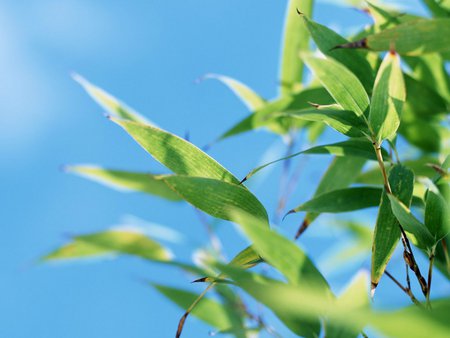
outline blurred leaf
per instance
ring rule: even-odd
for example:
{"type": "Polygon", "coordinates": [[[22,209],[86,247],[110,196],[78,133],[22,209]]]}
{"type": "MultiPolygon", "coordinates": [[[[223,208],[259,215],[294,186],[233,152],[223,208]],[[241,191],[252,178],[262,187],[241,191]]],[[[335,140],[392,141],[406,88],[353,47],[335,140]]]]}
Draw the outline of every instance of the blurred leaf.
{"type": "Polygon", "coordinates": [[[293,241],[288,239],[267,227],[265,223],[249,214],[236,210],[232,210],[231,217],[240,227],[246,235],[253,243],[253,247],[265,261],[274,267],[284,275],[290,283],[297,284],[304,284],[314,286],[329,291],[329,287],[327,282],[320,272],[309,258],[293,241]]]}
{"type": "Polygon", "coordinates": [[[210,178],[238,184],[239,180],[212,158],[201,150],[191,143],[175,135],[158,128],[137,123],[113,118],[113,121],[122,127],[149,153],[158,161],[177,174],[210,178]]]}
{"type": "Polygon", "coordinates": [[[333,49],[335,46],[349,42],[338,34],[329,28],[311,20],[305,16],[303,16],[307,28],[312,38],[322,53],[336,60],[349,69],[361,82],[367,92],[370,93],[374,82],[374,76],[372,68],[365,58],[356,50],[344,49],[333,49]]]}
{"type": "Polygon", "coordinates": [[[438,192],[434,192],[430,190],[427,193],[426,201],[425,216],[425,225],[433,236],[436,242],[440,240],[448,235],[450,231],[450,214],[449,201],[446,201],[442,195],[438,192]]]}
{"type": "Polygon", "coordinates": [[[393,136],[397,130],[400,124],[401,114],[406,95],[404,82],[400,65],[400,60],[397,54],[393,53],[387,53],[380,67],[376,78],[370,107],[369,120],[369,125],[375,137],[376,142],[379,144],[385,139],[393,136]]]}
{"type": "MultiPolygon", "coordinates": [[[[371,281],[372,289],[375,289],[380,279],[383,274],[400,238],[400,228],[397,219],[393,213],[390,201],[386,191],[383,191],[374,232],[372,251],[371,281]]],[[[412,199],[414,180],[414,173],[409,169],[400,165],[394,165],[389,173],[389,181],[392,192],[399,200],[409,207],[412,199]]]]}
{"type": "Polygon", "coordinates": [[[167,261],[171,259],[171,254],[162,246],[144,234],[135,231],[117,230],[109,230],[107,231],[84,235],[75,237],[72,241],[47,255],[42,259],[45,261],[67,259],[72,259],[89,258],[114,254],[126,254],[140,257],[148,260],[167,261]]]}
{"type": "Polygon", "coordinates": [[[362,84],[354,74],[344,66],[338,62],[332,59],[327,59],[311,56],[313,55],[302,54],[302,58],[307,65],[337,103],[341,105],[343,109],[352,111],[358,116],[364,115],[369,106],[369,98],[362,84]]]}
{"type": "Polygon", "coordinates": [[[123,103],[118,100],[111,95],[100,88],[94,85],[78,74],[73,75],[74,80],[78,82],[97,103],[110,114],[123,119],[140,123],[152,125],[153,123],[130,108],[123,103]]]}
{"type": "Polygon", "coordinates": [[[146,173],[131,172],[106,169],[94,166],[83,166],[78,165],[74,166],[66,166],[65,171],[76,174],[121,191],[137,191],[161,197],[169,200],[178,201],[182,199],[168,187],[164,182],[157,178],[157,175],[146,173]]]}
{"type": "Polygon", "coordinates": [[[450,2],[447,0],[422,0],[422,1],[427,7],[430,12],[436,17],[450,17],[450,2]]]}
{"type": "Polygon", "coordinates": [[[297,90],[297,88],[301,86],[304,66],[302,61],[298,56],[300,51],[307,51],[309,48],[309,41],[308,34],[298,15],[297,11],[299,11],[308,17],[312,15],[313,4],[313,0],[289,0],[287,5],[283,38],[283,43],[281,55],[280,82],[280,93],[282,96],[289,95],[297,90]]]}
{"type": "Polygon", "coordinates": [[[405,122],[400,125],[399,132],[408,142],[422,150],[426,152],[439,152],[441,148],[441,136],[439,128],[440,128],[439,123],[433,121],[428,119],[421,119],[417,118],[411,122],[405,122]]]}
{"type": "Polygon", "coordinates": [[[414,217],[408,207],[407,207],[394,196],[392,195],[388,195],[391,203],[391,207],[393,212],[397,219],[404,229],[406,231],[414,235],[414,236],[417,241],[416,245],[421,248],[430,250],[435,244],[434,238],[427,228],[419,221],[414,217]]]}
{"type": "MultiPolygon", "coordinates": [[[[248,179],[256,173],[266,167],[272,164],[303,154],[330,154],[338,156],[360,157],[365,159],[376,160],[376,156],[373,150],[372,144],[366,139],[355,139],[357,138],[345,141],[327,145],[316,146],[306,150],[295,153],[289,156],[278,159],[265,164],[254,169],[248,174],[244,180],[248,179]]],[[[382,148],[383,157],[387,158],[389,157],[386,151],[382,148]]]]}
{"type": "Polygon", "coordinates": [[[382,192],[382,189],[369,187],[357,187],[353,188],[334,190],[321,194],[293,209],[289,213],[296,212],[305,211],[317,213],[336,213],[352,211],[377,206],[379,205],[382,192]]]}
{"type": "Polygon", "coordinates": [[[364,132],[367,128],[365,122],[357,116],[353,112],[339,109],[304,109],[304,110],[282,113],[275,115],[287,119],[295,119],[318,122],[322,122],[339,132],[350,137],[360,137],[364,136],[364,132]]]}
{"type": "MultiPolygon", "coordinates": [[[[219,330],[223,330],[233,328],[237,329],[236,324],[239,324],[239,318],[233,309],[227,307],[213,299],[203,297],[201,302],[197,304],[191,313],[206,323],[219,330]]],[[[192,292],[154,283],[150,283],[155,289],[180,307],[185,310],[197,299],[199,295],[192,292]]],[[[241,331],[236,337],[246,337],[245,332],[241,331]]],[[[234,334],[236,331],[232,330],[234,334]]]]}
{"type": "Polygon", "coordinates": [[[438,52],[446,52],[450,50],[450,19],[444,18],[436,19],[420,19],[406,22],[398,25],[390,29],[385,30],[369,36],[362,41],[347,45],[342,45],[343,48],[358,46],[364,47],[374,51],[387,51],[394,49],[398,54],[417,55],[438,52]]]}
{"type": "Polygon", "coordinates": [[[247,106],[249,110],[254,111],[262,108],[266,105],[266,101],[262,98],[250,88],[244,84],[234,79],[227,76],[216,74],[206,74],[202,79],[215,79],[221,82],[231,89],[237,97],[239,97],[243,103],[247,106]]]}
{"type": "Polygon", "coordinates": [[[229,215],[229,211],[234,208],[250,213],[268,225],[268,217],[265,208],[251,192],[241,185],[232,184],[227,182],[209,178],[172,175],[161,176],[161,178],[167,185],[181,196],[185,200],[197,208],[213,216],[221,219],[230,220],[229,215]]]}

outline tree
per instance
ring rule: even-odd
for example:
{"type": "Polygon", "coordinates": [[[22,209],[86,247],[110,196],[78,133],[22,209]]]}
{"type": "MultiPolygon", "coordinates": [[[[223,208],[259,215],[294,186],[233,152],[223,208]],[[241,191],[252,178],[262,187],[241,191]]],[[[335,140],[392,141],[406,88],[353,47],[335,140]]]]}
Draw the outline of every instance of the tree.
{"type": "Polygon", "coordinates": [[[196,276],[195,282],[207,284],[201,295],[163,285],[153,284],[156,289],[186,310],[176,331],[179,337],[189,312],[221,332],[244,338],[263,329],[276,336],[273,328],[251,312],[236,289],[241,289],[269,309],[297,336],[317,337],[323,332],[329,337],[355,337],[369,329],[394,337],[448,337],[449,329],[445,314],[450,310],[450,298],[435,300],[430,299],[433,270],[437,268],[448,279],[450,275],[448,243],[450,229],[448,165],[448,110],[450,98],[450,82],[445,66],[450,54],[450,11],[445,2],[425,1],[434,18],[424,18],[369,4],[368,10],[374,19],[374,24],[348,40],[312,19],[313,1],[290,0],[288,4],[284,35],[278,97],[268,101],[240,82],[221,75],[207,75],[229,86],[253,112],[220,136],[217,142],[244,132],[264,128],[287,139],[287,156],[255,168],[241,180],[192,143],[158,127],[101,89],[79,76],[74,77],[98,103],[110,113],[109,119],[120,126],[144,149],[173,173],[167,175],[111,170],[99,167],[69,166],[66,170],[116,187],[152,194],[173,202],[183,200],[209,216],[237,224],[252,244],[227,263],[219,259],[218,252],[201,265],[179,261],[171,257],[169,250],[155,240],[140,232],[114,229],[75,237],[68,243],[44,257],[44,261],[116,254],[131,255],[186,271],[196,276]],[[320,214],[348,212],[374,207],[378,208],[378,215],[372,233],[358,223],[346,222],[343,226],[354,233],[358,241],[372,244],[370,286],[372,298],[383,274],[391,279],[411,300],[411,306],[397,310],[374,310],[369,303],[368,278],[363,272],[356,276],[345,292],[337,295],[311,258],[293,241],[271,228],[267,210],[245,184],[253,175],[278,162],[284,161],[286,181],[280,203],[281,211],[297,179],[297,175],[288,176],[290,160],[303,154],[320,154],[334,157],[311,199],[285,214],[306,213],[294,239],[300,238],[320,214]],[[406,270],[406,284],[398,280],[386,268],[398,244],[402,249],[406,270]],[[320,144],[298,152],[293,151],[293,140],[300,131],[307,131],[312,141],[320,144]],[[327,126],[344,135],[339,143],[323,144],[321,136],[327,126]],[[267,276],[250,267],[268,265],[283,277],[267,276]],[[304,75],[307,67],[315,79],[309,83],[304,75]],[[417,261],[420,254],[428,258],[427,267],[417,261]],[[210,290],[218,294],[219,300],[205,296],[210,290]],[[413,291],[412,283],[418,283],[422,296],[413,291]],[[317,48],[322,55],[312,52],[317,48]]]}

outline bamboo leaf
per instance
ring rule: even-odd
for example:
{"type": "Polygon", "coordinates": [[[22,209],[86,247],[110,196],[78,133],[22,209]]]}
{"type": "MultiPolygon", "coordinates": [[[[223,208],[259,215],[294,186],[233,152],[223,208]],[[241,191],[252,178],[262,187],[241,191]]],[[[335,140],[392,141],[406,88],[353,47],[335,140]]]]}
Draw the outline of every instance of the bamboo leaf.
{"type": "Polygon", "coordinates": [[[306,29],[298,16],[297,10],[309,17],[312,15],[313,4],[313,0],[289,0],[287,6],[285,20],[285,24],[283,36],[283,43],[281,55],[280,83],[280,93],[282,96],[291,94],[296,91],[301,84],[303,72],[303,64],[301,60],[298,56],[300,51],[307,51],[309,46],[309,37],[306,29]]]}
{"type": "Polygon", "coordinates": [[[153,125],[153,123],[133,110],[133,109],[127,106],[123,103],[102,89],[94,85],[88,81],[80,75],[74,73],[73,79],[79,83],[86,91],[91,97],[95,101],[104,109],[110,114],[117,117],[127,120],[145,124],[153,125]]]}
{"type": "Polygon", "coordinates": [[[66,166],[64,171],[76,174],[121,191],[136,191],[158,196],[169,200],[178,201],[182,199],[168,187],[164,182],[157,178],[157,175],[147,173],[135,172],[131,172],[107,169],[95,166],[83,166],[78,165],[74,166],[66,166]]]}
{"type": "MultiPolygon", "coordinates": [[[[372,252],[371,281],[373,291],[376,288],[380,279],[383,274],[390,259],[398,243],[400,236],[400,228],[397,219],[393,213],[388,195],[385,190],[382,195],[376,223],[374,233],[372,252]]],[[[400,165],[396,165],[389,171],[389,181],[392,192],[402,203],[409,207],[412,199],[414,180],[414,173],[409,169],[400,165]]]]}
{"type": "Polygon", "coordinates": [[[332,30],[304,16],[303,16],[305,24],[312,38],[321,52],[326,55],[334,59],[349,69],[361,82],[368,93],[372,91],[374,80],[374,76],[372,68],[365,58],[357,51],[348,49],[334,49],[335,46],[347,43],[348,41],[332,30]]]}
{"type": "Polygon", "coordinates": [[[354,188],[350,188],[335,190],[321,194],[293,209],[288,213],[294,213],[302,211],[306,211],[316,213],[337,213],[358,210],[377,206],[379,205],[382,192],[382,189],[369,187],[356,187],[354,188]]]}
{"type": "Polygon", "coordinates": [[[357,116],[351,111],[347,111],[339,109],[307,109],[303,110],[278,114],[275,116],[285,119],[294,119],[317,122],[322,122],[339,132],[350,137],[362,137],[368,134],[367,127],[364,121],[357,116]]]}
{"type": "Polygon", "coordinates": [[[450,17],[450,2],[447,0],[442,1],[430,0],[422,0],[422,1],[427,7],[430,12],[436,17],[450,17]]]}
{"type": "Polygon", "coordinates": [[[311,56],[313,55],[302,54],[303,60],[337,103],[341,105],[343,109],[352,111],[358,116],[363,116],[369,108],[369,98],[362,84],[354,74],[344,66],[338,62],[332,59],[327,59],[311,56]]]}
{"type": "Polygon", "coordinates": [[[295,243],[267,227],[265,223],[247,213],[236,210],[231,210],[231,217],[240,227],[246,235],[253,243],[253,247],[265,261],[274,267],[284,275],[290,283],[311,285],[329,291],[329,287],[325,279],[309,258],[295,243]]]}
{"type": "Polygon", "coordinates": [[[450,214],[449,201],[446,201],[442,195],[438,192],[434,192],[430,190],[427,193],[426,201],[425,214],[425,225],[429,231],[434,237],[436,242],[447,236],[450,231],[450,214]]]}
{"type": "Polygon", "coordinates": [[[413,55],[421,55],[431,53],[441,53],[450,51],[450,19],[446,18],[437,18],[433,19],[421,19],[405,22],[394,27],[369,36],[363,40],[346,45],[342,45],[341,48],[363,47],[375,51],[389,51],[394,47],[395,51],[400,54],[413,55]]]}
{"type": "Polygon", "coordinates": [[[90,258],[120,254],[124,254],[136,256],[149,260],[164,261],[169,261],[171,257],[170,252],[158,243],[142,233],[136,231],[122,230],[110,230],[101,232],[74,237],[72,241],[50,253],[41,259],[44,261],[71,259],[90,258]]]}
{"type": "Polygon", "coordinates": [[[266,210],[255,196],[243,186],[209,178],[172,175],[160,177],[165,183],[185,200],[197,208],[213,216],[221,219],[230,220],[229,213],[231,209],[238,209],[249,213],[268,225],[268,218],[266,210]]]}
{"type": "MultiPolygon", "coordinates": [[[[368,140],[364,139],[355,139],[357,138],[345,141],[327,145],[316,146],[306,150],[295,153],[289,156],[278,159],[265,164],[254,169],[245,177],[243,181],[247,180],[256,173],[261,170],[268,166],[281,161],[291,158],[295,157],[302,154],[330,154],[338,156],[360,157],[365,159],[376,160],[376,157],[374,153],[372,144],[368,140]]],[[[384,159],[389,157],[386,151],[382,148],[383,155],[384,159]]]]}
{"type": "Polygon", "coordinates": [[[239,183],[239,181],[227,170],[212,158],[201,150],[191,143],[175,135],[158,128],[133,122],[112,118],[112,120],[123,128],[149,153],[158,161],[177,174],[210,178],[232,183],[239,183]]]}
{"type": "Polygon", "coordinates": [[[417,241],[416,245],[423,249],[431,249],[435,244],[434,238],[424,224],[423,224],[414,217],[408,207],[407,207],[394,196],[392,195],[388,195],[391,203],[391,207],[393,212],[397,219],[404,229],[406,231],[414,235],[416,241],[417,241]]]}
{"type": "Polygon", "coordinates": [[[380,67],[376,78],[370,107],[369,120],[369,125],[373,132],[378,145],[385,139],[392,137],[397,130],[400,124],[401,114],[406,95],[404,82],[400,65],[400,61],[398,55],[390,52],[385,57],[380,67]]]}
{"type": "MultiPolygon", "coordinates": [[[[210,298],[203,297],[201,301],[194,308],[191,313],[201,320],[215,328],[221,330],[230,329],[236,324],[235,317],[231,308],[225,306],[217,301],[210,298]]],[[[189,291],[154,283],[150,283],[156,290],[183,309],[185,310],[198,298],[198,294],[189,291]]],[[[245,335],[240,335],[240,337],[245,337],[245,335]]]]}
{"type": "Polygon", "coordinates": [[[246,105],[249,110],[254,111],[262,108],[266,105],[266,101],[250,88],[244,84],[230,77],[222,75],[216,74],[206,74],[202,79],[216,79],[224,84],[233,91],[234,94],[246,105]]]}

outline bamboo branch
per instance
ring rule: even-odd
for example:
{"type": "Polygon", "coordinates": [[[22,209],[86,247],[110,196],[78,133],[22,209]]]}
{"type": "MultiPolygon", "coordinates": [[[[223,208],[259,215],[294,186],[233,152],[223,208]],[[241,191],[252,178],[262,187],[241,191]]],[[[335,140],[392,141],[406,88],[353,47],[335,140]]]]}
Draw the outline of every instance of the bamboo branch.
{"type": "Polygon", "coordinates": [[[421,307],[423,306],[417,299],[412,292],[410,288],[405,287],[392,275],[386,270],[385,273],[403,292],[409,296],[412,302],[416,305],[421,307]]]}

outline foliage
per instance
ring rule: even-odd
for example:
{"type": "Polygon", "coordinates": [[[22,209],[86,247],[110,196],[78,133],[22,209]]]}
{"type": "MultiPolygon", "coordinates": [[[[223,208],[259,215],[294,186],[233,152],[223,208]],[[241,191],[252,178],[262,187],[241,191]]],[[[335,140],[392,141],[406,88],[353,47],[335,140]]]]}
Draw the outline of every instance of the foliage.
{"type": "Polygon", "coordinates": [[[305,337],[357,337],[368,328],[389,337],[449,337],[450,328],[447,317],[450,310],[450,298],[431,299],[432,273],[437,267],[445,278],[450,279],[449,241],[450,237],[448,118],[450,98],[450,79],[445,68],[450,56],[450,7],[447,1],[423,1],[433,17],[422,18],[368,3],[367,10],[374,19],[373,24],[349,39],[312,20],[313,0],[288,0],[281,60],[279,96],[271,100],[264,99],[243,83],[223,75],[209,74],[203,78],[221,81],[235,93],[251,111],[248,116],[217,138],[216,143],[241,133],[263,128],[291,141],[301,130],[307,130],[314,141],[321,141],[325,128],[329,127],[342,134],[340,142],[316,145],[255,168],[241,181],[204,151],[188,141],[160,128],[81,76],[74,77],[84,88],[110,115],[109,119],[118,125],[155,159],[170,170],[171,174],[132,172],[85,166],[68,166],[66,170],[121,190],[144,192],[174,202],[184,201],[214,218],[235,222],[252,244],[227,264],[212,255],[203,266],[176,261],[169,249],[142,232],[114,229],[78,236],[44,257],[44,261],[75,259],[108,255],[130,255],[187,271],[209,286],[201,295],[164,285],[149,283],[159,292],[187,311],[178,325],[178,337],[190,312],[220,333],[249,338],[264,330],[276,336],[274,329],[244,305],[246,298],[236,290],[241,289],[273,312],[293,334],[305,337]],[[342,294],[336,294],[312,258],[292,240],[279,233],[271,224],[265,207],[244,183],[261,170],[282,160],[289,167],[289,160],[303,154],[319,154],[334,157],[310,199],[293,208],[288,214],[306,212],[296,238],[306,231],[320,214],[348,212],[377,207],[378,214],[370,240],[367,227],[347,221],[347,229],[355,235],[355,249],[367,251],[364,243],[372,240],[371,273],[360,272],[342,294]],[[385,274],[411,299],[412,305],[394,310],[374,310],[369,301],[369,283],[372,296],[385,274]],[[400,242],[406,267],[406,286],[385,269],[400,242]],[[248,269],[263,264],[280,273],[271,277],[248,269]],[[416,296],[410,284],[417,282],[423,295],[416,296]],[[418,255],[427,257],[430,265],[418,264],[418,255]],[[305,81],[306,67],[313,74],[313,81],[305,81]],[[207,291],[214,289],[218,298],[207,297],[207,291]]]}

